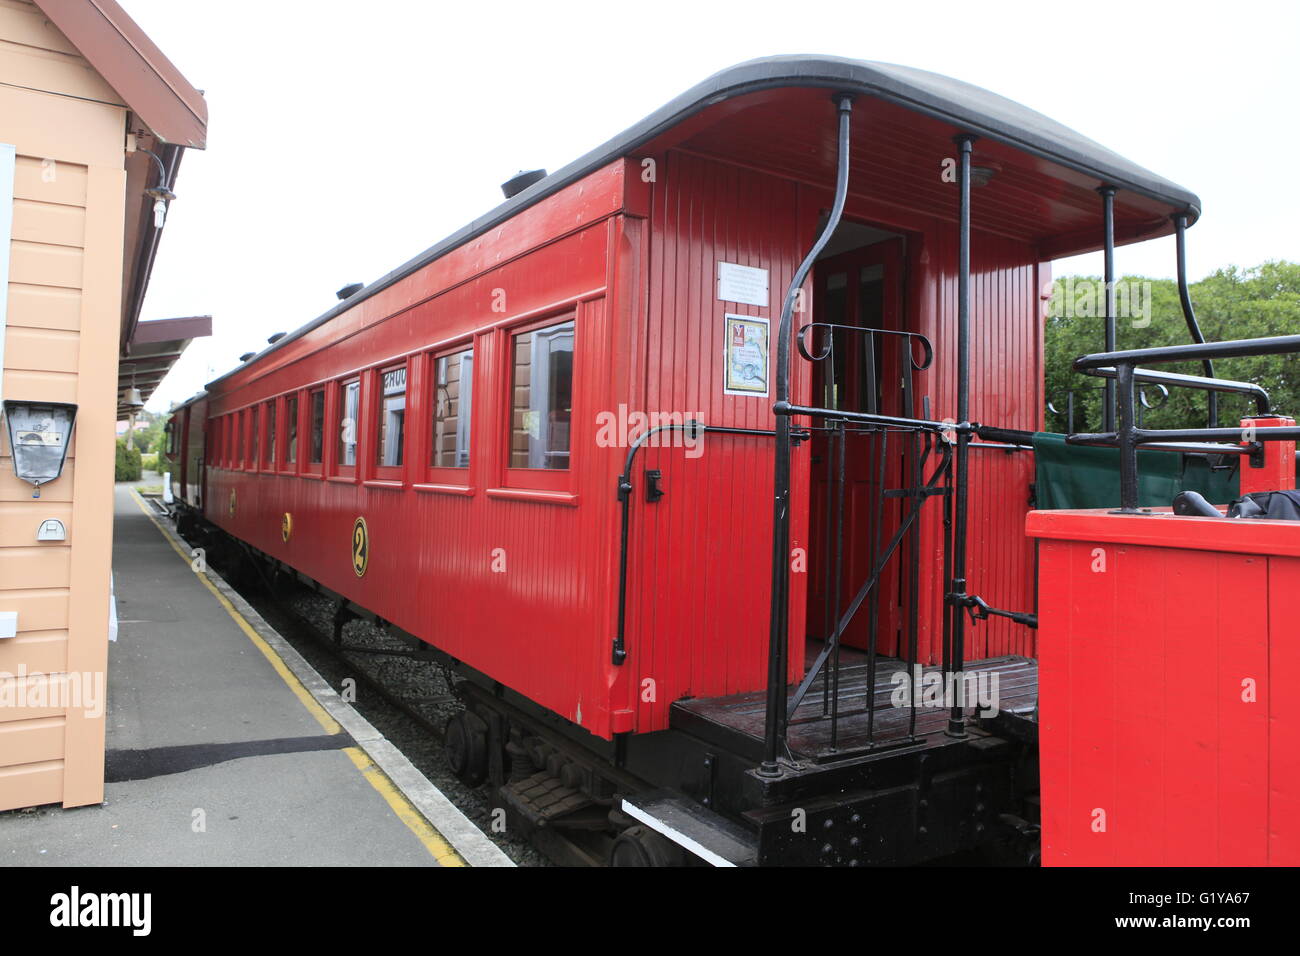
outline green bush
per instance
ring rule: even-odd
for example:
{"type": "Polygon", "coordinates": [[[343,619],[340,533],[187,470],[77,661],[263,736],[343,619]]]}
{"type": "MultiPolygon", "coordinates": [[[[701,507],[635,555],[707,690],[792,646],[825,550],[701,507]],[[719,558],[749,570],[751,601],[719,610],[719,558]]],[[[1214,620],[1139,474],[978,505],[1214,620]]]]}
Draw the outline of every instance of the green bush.
{"type": "Polygon", "coordinates": [[[159,471],[159,454],[155,452],[150,452],[141,455],[141,465],[143,470],[150,471],[159,471]]]}
{"type": "Polygon", "coordinates": [[[124,440],[118,439],[116,446],[115,469],[115,481],[130,481],[139,480],[142,475],[142,462],[140,450],[128,446],[124,440]]]}

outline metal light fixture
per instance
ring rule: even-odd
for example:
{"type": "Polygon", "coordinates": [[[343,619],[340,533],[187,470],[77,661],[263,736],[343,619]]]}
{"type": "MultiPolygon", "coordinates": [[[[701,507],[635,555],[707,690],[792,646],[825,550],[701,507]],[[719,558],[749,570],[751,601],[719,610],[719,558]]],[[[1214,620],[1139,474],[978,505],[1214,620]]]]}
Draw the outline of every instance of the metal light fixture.
{"type": "Polygon", "coordinates": [[[139,151],[152,157],[159,171],[159,181],[157,185],[143,190],[145,195],[154,199],[152,210],[154,227],[160,230],[164,227],[166,215],[169,203],[175,199],[176,195],[169,187],[167,170],[159,156],[151,150],[138,146],[139,151]]]}
{"type": "Polygon", "coordinates": [[[62,472],[78,406],[70,403],[32,402],[5,400],[3,406],[15,474],[19,478],[35,485],[34,498],[40,497],[40,486],[58,478],[62,472]]]}

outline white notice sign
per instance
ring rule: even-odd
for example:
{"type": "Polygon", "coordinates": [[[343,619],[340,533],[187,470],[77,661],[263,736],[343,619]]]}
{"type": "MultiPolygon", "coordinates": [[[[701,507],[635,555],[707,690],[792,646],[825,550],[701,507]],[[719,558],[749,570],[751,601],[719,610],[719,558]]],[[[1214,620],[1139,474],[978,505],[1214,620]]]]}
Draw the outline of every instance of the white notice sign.
{"type": "Polygon", "coordinates": [[[768,270],[719,261],[718,266],[718,300],[767,308],[770,302],[768,270]]]}

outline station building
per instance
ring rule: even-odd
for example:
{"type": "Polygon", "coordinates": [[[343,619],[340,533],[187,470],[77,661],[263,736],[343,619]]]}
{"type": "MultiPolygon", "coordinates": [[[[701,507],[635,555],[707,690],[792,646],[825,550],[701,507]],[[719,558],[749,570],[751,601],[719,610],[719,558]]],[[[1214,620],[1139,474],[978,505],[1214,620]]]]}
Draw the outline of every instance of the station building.
{"type": "Polygon", "coordinates": [[[106,669],[110,633],[115,421],[150,392],[192,338],[210,333],[210,317],[141,321],[141,309],[185,150],[206,147],[206,102],[114,0],[0,0],[0,271],[8,285],[0,301],[0,395],[7,413],[0,443],[0,809],[59,803],[69,808],[103,801],[106,669]],[[48,463],[63,458],[52,480],[48,463]],[[19,455],[8,433],[17,428],[19,455]]]}

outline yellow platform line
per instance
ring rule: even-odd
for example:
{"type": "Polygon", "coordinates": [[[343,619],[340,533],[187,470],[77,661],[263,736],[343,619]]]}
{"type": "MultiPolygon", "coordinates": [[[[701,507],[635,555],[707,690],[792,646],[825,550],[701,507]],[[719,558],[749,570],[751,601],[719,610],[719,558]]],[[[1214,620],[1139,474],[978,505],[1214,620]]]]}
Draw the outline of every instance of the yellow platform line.
{"type": "Polygon", "coordinates": [[[463,867],[468,865],[442,836],[418,811],[388,777],[370,758],[363,750],[357,747],[348,747],[343,750],[374,788],[387,802],[394,813],[421,842],[441,866],[463,867]]]}
{"type": "MultiPolygon", "coordinates": [[[[468,866],[464,860],[360,747],[342,748],[363,776],[387,803],[394,814],[408,827],[441,866],[468,866]]],[[[269,644],[260,636],[252,625],[202,571],[194,571],[195,576],[205,585],[243,632],[265,657],[285,683],[329,735],[342,734],[343,728],[321,705],[269,644]]],[[[164,539],[193,571],[193,556],[186,553],[156,518],[134,486],[131,493],[142,512],[160,532],[164,539]]]]}

